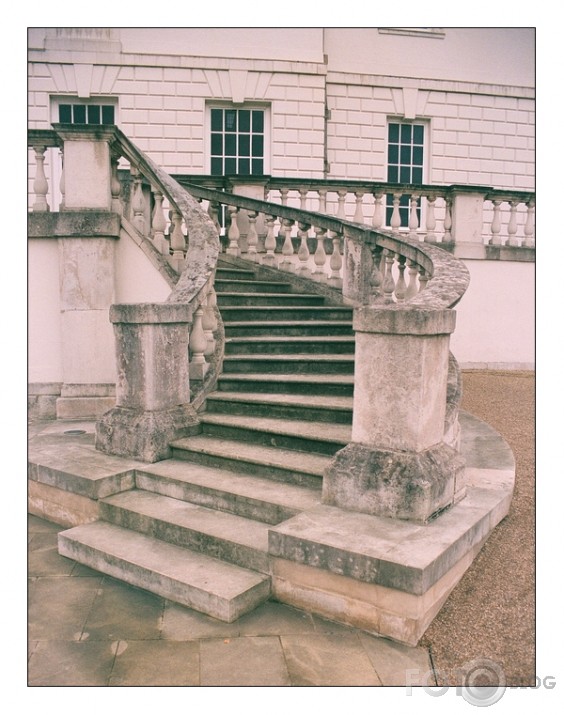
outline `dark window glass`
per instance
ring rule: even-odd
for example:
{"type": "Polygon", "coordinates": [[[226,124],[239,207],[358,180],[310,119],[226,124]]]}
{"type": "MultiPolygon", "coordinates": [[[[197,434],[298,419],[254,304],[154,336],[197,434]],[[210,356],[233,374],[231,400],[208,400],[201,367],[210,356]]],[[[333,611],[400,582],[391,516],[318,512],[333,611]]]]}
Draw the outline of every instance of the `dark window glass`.
{"type": "Polygon", "coordinates": [[[102,124],[107,125],[111,125],[115,124],[114,109],[114,105],[102,105],[102,124]]]}
{"type": "Polygon", "coordinates": [[[398,181],[398,167],[396,166],[392,166],[388,167],[388,182],[392,182],[397,183],[398,181]]]}
{"type": "Polygon", "coordinates": [[[388,141],[391,143],[397,143],[399,140],[399,125],[394,123],[390,124],[389,123],[388,141]]]}
{"type": "Polygon", "coordinates": [[[399,160],[398,145],[394,144],[390,144],[388,147],[388,163],[393,164],[397,164],[399,160]]]}
{"type": "Polygon", "coordinates": [[[246,134],[242,134],[244,135],[239,135],[239,156],[246,157],[250,157],[250,135],[246,134]]]}
{"type": "Polygon", "coordinates": [[[100,124],[101,114],[100,110],[100,106],[94,105],[88,105],[87,110],[88,120],[88,124],[100,124]]]}
{"type": "Polygon", "coordinates": [[[226,158],[225,161],[225,174],[229,175],[230,174],[236,174],[236,159],[234,158],[226,158]]]}
{"type": "Polygon", "coordinates": [[[424,125],[415,125],[413,128],[413,143],[423,145],[424,141],[424,125]]]}
{"type": "Polygon", "coordinates": [[[418,146],[414,146],[413,149],[413,164],[420,166],[424,165],[423,164],[423,147],[418,146]]]}
{"type": "Polygon", "coordinates": [[[236,131],[237,127],[237,117],[236,110],[225,110],[225,131],[236,131]]]}
{"type": "Polygon", "coordinates": [[[221,132],[223,129],[223,110],[219,109],[211,109],[211,127],[212,131],[217,131],[221,132]]]}
{"type": "Polygon", "coordinates": [[[59,105],[59,123],[72,123],[72,114],[71,105],[65,105],[59,105]]]}
{"type": "Polygon", "coordinates": [[[222,158],[211,158],[211,175],[223,175],[223,162],[222,158]]]}
{"type": "Polygon", "coordinates": [[[400,167],[400,177],[399,179],[400,183],[411,183],[411,174],[410,167],[402,167],[404,166],[400,167]]]}
{"type": "Polygon", "coordinates": [[[225,134],[225,156],[236,156],[236,134],[225,134]]]}
{"type": "Polygon", "coordinates": [[[238,173],[242,175],[249,175],[250,173],[250,160],[247,158],[243,158],[239,160],[239,169],[238,173]]]}
{"type": "Polygon", "coordinates": [[[223,153],[223,134],[212,133],[211,138],[211,154],[215,156],[221,156],[223,153]]]}
{"type": "Polygon", "coordinates": [[[250,132],[250,114],[251,116],[250,110],[239,110],[239,132],[250,132]]]}
{"type": "Polygon", "coordinates": [[[252,174],[255,175],[262,175],[264,172],[264,164],[263,159],[253,159],[252,162],[252,174]]]}
{"type": "Polygon", "coordinates": [[[256,111],[252,111],[252,128],[253,132],[258,132],[262,133],[264,130],[264,113],[261,109],[256,111]]]}
{"type": "Polygon", "coordinates": [[[254,135],[252,138],[252,157],[263,157],[264,153],[264,137],[261,135],[254,135]]]}
{"type": "Polygon", "coordinates": [[[405,146],[401,146],[400,155],[400,163],[403,164],[411,164],[411,146],[407,145],[407,146],[403,145],[405,146]]]}
{"type": "Polygon", "coordinates": [[[412,126],[409,124],[401,124],[401,143],[411,143],[412,133],[412,126]]]}
{"type": "Polygon", "coordinates": [[[73,105],[73,123],[78,124],[86,124],[86,109],[85,105],[73,105]]]}
{"type": "Polygon", "coordinates": [[[413,167],[412,174],[412,182],[410,183],[419,184],[423,182],[423,172],[422,167],[413,167]]]}

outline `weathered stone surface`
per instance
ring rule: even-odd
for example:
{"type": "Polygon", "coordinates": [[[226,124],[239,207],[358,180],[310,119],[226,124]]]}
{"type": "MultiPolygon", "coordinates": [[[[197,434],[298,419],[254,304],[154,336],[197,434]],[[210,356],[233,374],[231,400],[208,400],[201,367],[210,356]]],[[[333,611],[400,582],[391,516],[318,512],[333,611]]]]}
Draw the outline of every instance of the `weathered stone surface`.
{"type": "Polygon", "coordinates": [[[324,474],[322,503],[375,515],[424,523],[440,510],[452,505],[457,483],[464,468],[464,461],[453,449],[442,443],[423,452],[401,452],[379,449],[356,443],[350,443],[336,455],[331,465],[324,474]]]}
{"type": "Polygon", "coordinates": [[[170,442],[176,439],[187,436],[199,421],[194,410],[188,403],[167,409],[147,411],[143,409],[133,409],[117,406],[103,415],[96,425],[96,449],[106,453],[132,458],[151,463],[172,457],[170,442]]]}

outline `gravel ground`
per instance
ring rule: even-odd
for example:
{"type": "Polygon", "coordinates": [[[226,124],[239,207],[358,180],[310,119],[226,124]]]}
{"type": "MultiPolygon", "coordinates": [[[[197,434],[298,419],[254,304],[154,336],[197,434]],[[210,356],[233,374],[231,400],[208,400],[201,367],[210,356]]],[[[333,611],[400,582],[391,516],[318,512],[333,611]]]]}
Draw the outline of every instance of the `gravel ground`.
{"type": "Polygon", "coordinates": [[[517,464],[514,496],[509,514],[497,527],[426,633],[420,645],[429,647],[437,674],[437,685],[456,685],[461,683],[461,671],[467,671],[469,663],[476,659],[490,659],[504,670],[507,685],[532,686],[535,682],[535,392],[535,375],[530,372],[465,371],[463,375],[463,409],[484,420],[502,435],[513,451],[517,464]]]}

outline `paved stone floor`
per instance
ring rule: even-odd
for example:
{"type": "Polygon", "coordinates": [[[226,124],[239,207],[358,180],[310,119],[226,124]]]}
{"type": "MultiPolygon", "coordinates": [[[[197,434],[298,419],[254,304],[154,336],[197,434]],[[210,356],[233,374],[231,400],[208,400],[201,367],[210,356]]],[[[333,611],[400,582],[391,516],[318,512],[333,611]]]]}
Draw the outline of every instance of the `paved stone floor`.
{"type": "MultiPolygon", "coordinates": [[[[63,528],[30,515],[28,525],[28,635],[29,639],[28,686],[378,686],[385,685],[406,686],[406,671],[418,671],[427,678],[431,668],[427,649],[411,648],[327,621],[276,602],[269,602],[231,625],[223,623],[112,579],[59,555],[56,546],[57,532],[63,528]]],[[[414,683],[417,676],[412,672],[409,676],[414,683]]]]}

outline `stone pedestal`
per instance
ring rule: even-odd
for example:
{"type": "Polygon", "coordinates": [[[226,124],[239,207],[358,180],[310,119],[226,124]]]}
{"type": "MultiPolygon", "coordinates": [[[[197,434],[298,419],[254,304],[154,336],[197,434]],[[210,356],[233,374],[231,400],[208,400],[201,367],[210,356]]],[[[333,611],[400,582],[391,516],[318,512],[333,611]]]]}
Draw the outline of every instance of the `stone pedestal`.
{"type": "Polygon", "coordinates": [[[104,452],[132,458],[147,462],[155,462],[171,456],[170,441],[188,435],[198,421],[190,402],[188,359],[189,328],[192,318],[189,306],[184,304],[163,303],[157,304],[115,305],[111,308],[110,319],[114,326],[118,375],[116,387],[116,407],[105,414],[96,424],[96,448],[104,452]]]}
{"type": "Polygon", "coordinates": [[[480,259],[486,259],[486,250],[483,237],[483,216],[485,196],[484,188],[476,189],[469,187],[453,187],[451,192],[452,202],[452,238],[455,244],[454,249],[454,255],[459,258],[480,259]]]}
{"type": "Polygon", "coordinates": [[[455,314],[450,310],[407,309],[395,305],[388,308],[363,307],[355,311],[354,326],[356,333],[354,408],[351,443],[336,455],[323,480],[323,502],[349,510],[424,523],[462,497],[464,462],[453,448],[443,442],[444,432],[449,352],[449,334],[454,330],[455,314]]]}

